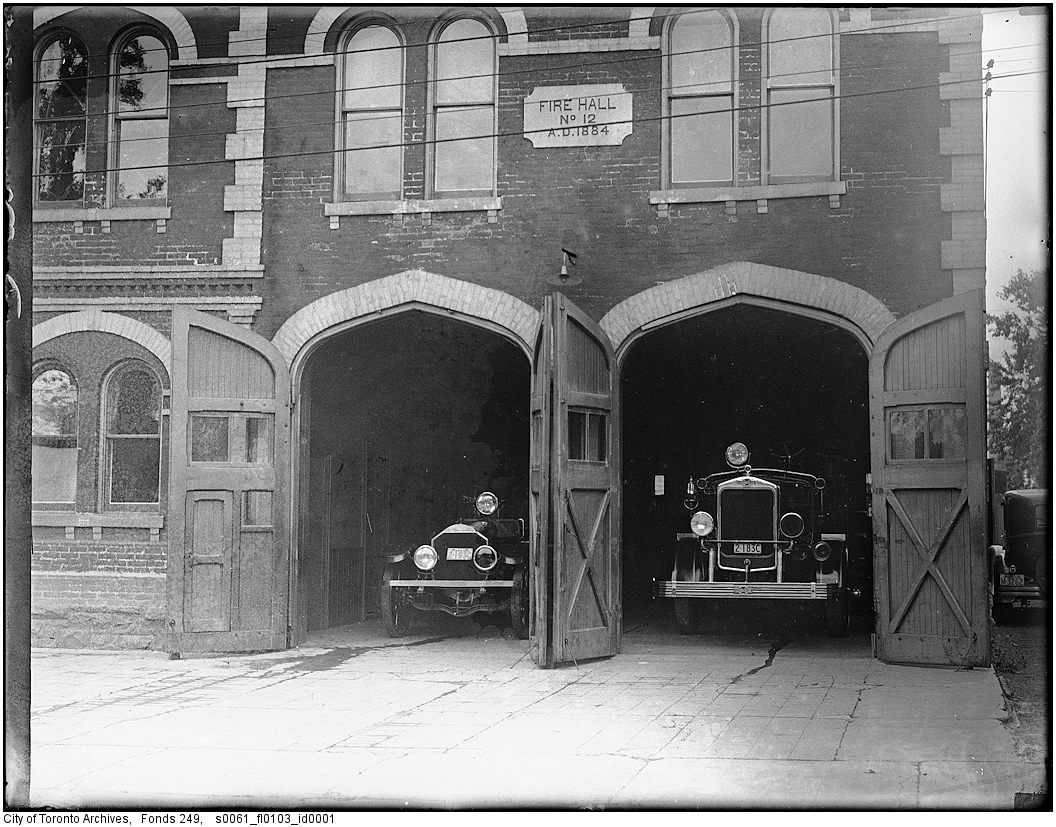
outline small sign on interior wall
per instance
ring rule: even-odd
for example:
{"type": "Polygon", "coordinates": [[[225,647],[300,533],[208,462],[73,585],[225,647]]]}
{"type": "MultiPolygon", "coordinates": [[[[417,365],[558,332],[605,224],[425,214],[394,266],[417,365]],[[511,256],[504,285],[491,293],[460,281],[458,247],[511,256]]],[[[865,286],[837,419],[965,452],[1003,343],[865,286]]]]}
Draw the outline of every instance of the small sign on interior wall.
{"type": "Polygon", "coordinates": [[[661,496],[665,494],[665,479],[664,475],[654,475],[654,495],[661,496]]]}
{"type": "Polygon", "coordinates": [[[535,147],[618,146],[632,131],[633,106],[631,93],[627,92],[622,84],[595,84],[570,86],[536,87],[524,100],[524,135],[535,147]]]}

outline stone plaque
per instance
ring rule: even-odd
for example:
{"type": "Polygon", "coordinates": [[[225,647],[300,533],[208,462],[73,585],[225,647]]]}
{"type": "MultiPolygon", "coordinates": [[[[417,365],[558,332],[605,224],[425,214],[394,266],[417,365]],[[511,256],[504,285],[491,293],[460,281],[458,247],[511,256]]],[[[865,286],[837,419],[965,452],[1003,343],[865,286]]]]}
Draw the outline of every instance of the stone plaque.
{"type": "Polygon", "coordinates": [[[617,146],[632,132],[633,96],[625,90],[622,84],[598,84],[569,86],[537,87],[524,99],[524,137],[531,141],[534,147],[617,146]]]}

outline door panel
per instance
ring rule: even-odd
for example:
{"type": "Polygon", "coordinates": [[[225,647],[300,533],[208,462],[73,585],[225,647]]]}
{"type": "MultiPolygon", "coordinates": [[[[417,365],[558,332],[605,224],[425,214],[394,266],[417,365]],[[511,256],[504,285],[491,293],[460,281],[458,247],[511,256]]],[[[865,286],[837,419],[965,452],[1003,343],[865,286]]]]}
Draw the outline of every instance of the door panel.
{"type": "Polygon", "coordinates": [[[529,625],[531,637],[530,649],[537,664],[544,666],[553,665],[552,635],[549,621],[553,544],[550,515],[551,507],[550,478],[552,416],[553,402],[553,352],[552,297],[545,297],[540,326],[533,349],[530,436],[530,500],[529,509],[530,549],[530,612],[529,625]]]}
{"type": "Polygon", "coordinates": [[[620,647],[621,619],[620,587],[618,429],[613,353],[605,333],[564,296],[556,292],[547,307],[553,331],[553,403],[552,407],[550,505],[553,545],[549,620],[553,664],[616,654],[620,647]]]}
{"type": "Polygon", "coordinates": [[[965,666],[990,664],[988,568],[986,555],[984,313],[982,290],[950,298],[901,318],[878,339],[870,364],[870,407],[873,475],[874,559],[878,654],[884,661],[965,666]]]}
{"type": "Polygon", "coordinates": [[[289,377],[283,358],[266,339],[215,317],[185,308],[173,312],[173,387],[171,407],[169,601],[174,651],[272,649],[286,646],[289,519],[288,511],[289,377]]]}

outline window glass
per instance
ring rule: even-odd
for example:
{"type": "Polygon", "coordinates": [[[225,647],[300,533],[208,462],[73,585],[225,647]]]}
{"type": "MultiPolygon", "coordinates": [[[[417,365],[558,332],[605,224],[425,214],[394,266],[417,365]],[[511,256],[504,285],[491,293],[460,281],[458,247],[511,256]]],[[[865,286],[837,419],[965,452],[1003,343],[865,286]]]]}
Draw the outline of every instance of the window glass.
{"type": "Polygon", "coordinates": [[[947,407],[929,410],[929,459],[964,459],[966,455],[966,429],[965,410],[960,407],[947,407]]]}
{"type": "Polygon", "coordinates": [[[246,453],[245,462],[253,464],[270,464],[272,455],[272,418],[258,417],[250,417],[245,420],[246,430],[246,453]]]}
{"type": "Polygon", "coordinates": [[[709,11],[684,14],[677,19],[671,28],[670,43],[671,92],[677,95],[727,93],[732,92],[732,44],[730,24],[720,12],[709,11]]]}
{"type": "Polygon", "coordinates": [[[116,195],[120,199],[133,201],[163,199],[167,197],[168,161],[168,55],[165,45],[159,38],[148,35],[137,35],[125,41],[117,56],[116,140],[117,190],[116,195]]]}
{"type": "Polygon", "coordinates": [[[606,416],[602,414],[589,413],[571,410],[568,415],[568,441],[569,459],[575,461],[606,462],[606,416]]]}
{"type": "Polygon", "coordinates": [[[490,30],[479,20],[461,19],[443,28],[435,47],[433,96],[434,170],[432,186],[434,193],[490,193],[494,187],[494,148],[495,42],[490,30]]]}
{"type": "Polygon", "coordinates": [[[155,503],[159,502],[160,482],[161,417],[161,389],[157,377],[150,371],[140,367],[133,366],[122,369],[111,378],[107,386],[105,420],[107,448],[110,503],[155,503]]]}
{"type": "Polygon", "coordinates": [[[709,97],[672,98],[671,103],[671,180],[672,184],[733,181],[733,118],[731,108],[732,98],[728,96],[709,97]]]}
{"type": "Polygon", "coordinates": [[[227,416],[191,415],[191,462],[229,462],[229,425],[227,416]]]}
{"type": "Polygon", "coordinates": [[[446,27],[441,34],[436,50],[436,99],[438,104],[454,104],[474,101],[490,103],[493,99],[494,79],[494,41],[488,28],[477,20],[461,19],[446,27]]]}
{"type": "Polygon", "coordinates": [[[83,199],[86,150],[87,77],[88,73],[87,53],[80,42],[67,33],[56,38],[41,52],[38,64],[36,91],[36,179],[35,197],[41,201],[77,201],[83,199]]]}
{"type": "Polygon", "coordinates": [[[890,459],[895,460],[924,459],[924,439],[925,411],[892,411],[889,416],[890,446],[890,459]]]}
{"type": "Polygon", "coordinates": [[[490,189],[492,185],[492,162],[493,140],[490,136],[493,121],[491,108],[459,108],[449,107],[436,111],[436,189],[442,191],[473,191],[490,189]]]}
{"type": "Polygon", "coordinates": [[[828,12],[820,9],[807,9],[788,8],[775,11],[769,21],[769,71],[771,80],[780,85],[817,84],[830,84],[832,72],[832,51],[831,22],[828,12]]]}
{"type": "Polygon", "coordinates": [[[776,180],[814,180],[831,178],[833,173],[833,102],[827,90],[798,89],[794,90],[772,90],[770,96],[771,106],[769,110],[771,176],[776,180]]]}
{"type": "Polygon", "coordinates": [[[401,191],[403,123],[402,92],[404,52],[396,33],[382,26],[369,26],[356,31],[348,42],[343,62],[343,89],[340,93],[343,123],[338,169],[343,170],[341,190],[346,197],[358,198],[385,196],[399,197],[401,191]]]}
{"type": "Polygon", "coordinates": [[[44,371],[33,380],[32,388],[32,501],[39,502],[72,503],[76,500],[77,441],[78,410],[76,385],[69,374],[60,370],[53,369],[44,371]]]}

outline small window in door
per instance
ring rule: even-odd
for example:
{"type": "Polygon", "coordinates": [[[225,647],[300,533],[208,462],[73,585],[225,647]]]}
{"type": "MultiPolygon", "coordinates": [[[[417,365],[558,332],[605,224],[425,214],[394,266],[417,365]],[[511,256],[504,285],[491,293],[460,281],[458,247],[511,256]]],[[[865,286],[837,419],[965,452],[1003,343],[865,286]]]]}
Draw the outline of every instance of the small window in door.
{"type": "Polygon", "coordinates": [[[568,418],[569,459],[573,461],[596,462],[606,462],[607,436],[606,432],[607,418],[605,414],[580,411],[570,411],[568,418]]]}
{"type": "Polygon", "coordinates": [[[270,417],[248,417],[245,421],[245,462],[252,464],[270,464],[272,455],[272,421],[270,417]]]}
{"type": "Polygon", "coordinates": [[[890,411],[888,416],[889,456],[890,461],[961,460],[966,457],[966,443],[967,433],[964,406],[948,405],[950,406],[916,407],[890,411]]]}
{"type": "Polygon", "coordinates": [[[272,490],[251,490],[243,492],[242,515],[242,527],[263,528],[269,528],[273,525],[272,508],[272,490]]]}
{"type": "Polygon", "coordinates": [[[228,462],[230,457],[229,446],[229,417],[214,415],[191,415],[191,462],[228,462]]]}

